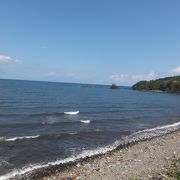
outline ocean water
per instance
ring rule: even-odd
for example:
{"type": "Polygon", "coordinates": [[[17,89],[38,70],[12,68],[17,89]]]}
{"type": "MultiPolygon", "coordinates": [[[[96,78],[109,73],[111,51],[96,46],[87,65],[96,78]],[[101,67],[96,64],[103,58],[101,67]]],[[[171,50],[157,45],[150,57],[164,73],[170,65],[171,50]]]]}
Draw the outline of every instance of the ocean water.
{"type": "Polygon", "coordinates": [[[68,162],[77,159],[108,151],[120,145],[140,139],[165,133],[175,130],[180,127],[180,96],[175,94],[148,92],[144,92],[134,91],[129,88],[122,87],[120,90],[110,90],[109,86],[62,83],[39,82],[27,81],[5,80],[0,80],[0,179],[6,179],[15,175],[22,174],[36,169],[68,162]]]}

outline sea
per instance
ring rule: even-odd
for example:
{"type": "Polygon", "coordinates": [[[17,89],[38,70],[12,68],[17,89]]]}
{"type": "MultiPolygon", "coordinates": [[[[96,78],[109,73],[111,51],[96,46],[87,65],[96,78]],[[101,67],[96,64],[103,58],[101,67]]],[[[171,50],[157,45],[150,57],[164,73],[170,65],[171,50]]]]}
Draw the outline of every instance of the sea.
{"type": "Polygon", "coordinates": [[[76,161],[80,159],[111,151],[121,146],[168,133],[176,130],[180,128],[180,95],[174,94],[155,92],[135,91],[128,87],[122,87],[116,90],[111,90],[109,86],[101,85],[63,83],[30,81],[10,80],[0,80],[0,179],[2,180],[21,176],[27,173],[32,173],[37,170],[40,169],[76,161]]]}

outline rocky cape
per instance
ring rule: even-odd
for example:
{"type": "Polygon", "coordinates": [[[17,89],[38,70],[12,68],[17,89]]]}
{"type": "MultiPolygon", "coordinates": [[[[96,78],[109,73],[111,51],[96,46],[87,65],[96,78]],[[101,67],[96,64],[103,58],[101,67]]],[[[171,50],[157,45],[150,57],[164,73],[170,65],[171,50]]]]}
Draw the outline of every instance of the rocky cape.
{"type": "Polygon", "coordinates": [[[180,76],[176,76],[172,77],[168,77],[155,80],[147,81],[141,81],[132,86],[132,89],[136,90],[140,90],[155,91],[160,91],[174,93],[180,93],[180,76]]]}

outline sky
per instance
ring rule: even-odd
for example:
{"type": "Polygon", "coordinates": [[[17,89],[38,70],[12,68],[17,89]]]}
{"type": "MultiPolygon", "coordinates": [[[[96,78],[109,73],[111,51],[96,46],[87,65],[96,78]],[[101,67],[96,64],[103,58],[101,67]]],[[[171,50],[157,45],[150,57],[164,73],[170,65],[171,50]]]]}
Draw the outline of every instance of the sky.
{"type": "Polygon", "coordinates": [[[46,81],[69,82],[101,84],[108,84],[115,83],[119,85],[131,85],[141,80],[149,80],[167,76],[180,75],[180,0],[79,0],[0,0],[0,79],[7,79],[37,80],[46,81]]]}

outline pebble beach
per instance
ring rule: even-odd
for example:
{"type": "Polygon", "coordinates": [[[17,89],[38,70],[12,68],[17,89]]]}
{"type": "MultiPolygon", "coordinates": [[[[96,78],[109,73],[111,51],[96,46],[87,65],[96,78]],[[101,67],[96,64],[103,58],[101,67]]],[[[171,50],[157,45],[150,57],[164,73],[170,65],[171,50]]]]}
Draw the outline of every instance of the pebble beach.
{"type": "Polygon", "coordinates": [[[175,163],[180,159],[180,131],[178,131],[159,137],[137,143],[105,154],[98,156],[94,158],[89,158],[83,161],[78,162],[73,165],[63,169],[57,169],[53,174],[49,174],[45,176],[36,178],[43,180],[61,179],[68,180],[70,179],[74,180],[79,179],[86,180],[97,180],[101,179],[106,180],[116,180],[139,179],[168,179],[165,174],[175,167],[176,168],[180,168],[179,163],[175,163]]]}

